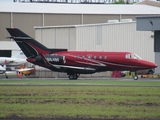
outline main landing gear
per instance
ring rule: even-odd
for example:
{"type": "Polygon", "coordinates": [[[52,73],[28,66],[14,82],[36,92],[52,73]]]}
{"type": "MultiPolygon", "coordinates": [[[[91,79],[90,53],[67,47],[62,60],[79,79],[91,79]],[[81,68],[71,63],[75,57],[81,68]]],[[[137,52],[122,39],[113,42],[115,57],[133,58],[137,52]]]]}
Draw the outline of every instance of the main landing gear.
{"type": "Polygon", "coordinates": [[[68,78],[71,80],[76,80],[79,76],[81,74],[77,74],[76,73],[72,74],[68,74],[68,78]]]}

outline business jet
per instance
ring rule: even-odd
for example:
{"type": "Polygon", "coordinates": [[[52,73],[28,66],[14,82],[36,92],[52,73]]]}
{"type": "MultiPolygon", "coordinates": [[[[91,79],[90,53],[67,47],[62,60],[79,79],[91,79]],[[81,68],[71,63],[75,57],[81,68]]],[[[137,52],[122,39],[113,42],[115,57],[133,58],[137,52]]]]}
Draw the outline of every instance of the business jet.
{"type": "MultiPolygon", "coordinates": [[[[67,73],[69,79],[76,79],[78,78],[80,74],[92,74],[97,72],[108,71],[120,70],[123,71],[134,71],[135,73],[139,70],[148,69],[152,69],[157,67],[157,65],[149,61],[143,59],[136,54],[131,52],[117,52],[87,51],[70,51],[66,49],[50,49],[46,47],[29,36],[20,30],[16,28],[6,28],[8,32],[9,32],[11,36],[10,38],[14,39],[15,41],[21,49],[26,56],[28,62],[47,68],[53,71],[59,72],[63,72],[67,73]]],[[[133,79],[137,80],[138,78],[137,74],[136,73],[133,79]]]]}

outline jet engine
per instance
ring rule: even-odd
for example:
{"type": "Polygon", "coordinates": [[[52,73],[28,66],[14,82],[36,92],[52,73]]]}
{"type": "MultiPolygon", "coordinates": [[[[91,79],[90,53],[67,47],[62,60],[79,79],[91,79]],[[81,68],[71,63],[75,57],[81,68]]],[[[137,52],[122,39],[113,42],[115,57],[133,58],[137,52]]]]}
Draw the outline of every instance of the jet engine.
{"type": "Polygon", "coordinates": [[[39,55],[37,56],[36,57],[36,61],[41,63],[45,63],[45,58],[49,63],[54,64],[65,64],[66,62],[65,56],[53,55],[45,55],[44,58],[40,55],[39,55]]]}

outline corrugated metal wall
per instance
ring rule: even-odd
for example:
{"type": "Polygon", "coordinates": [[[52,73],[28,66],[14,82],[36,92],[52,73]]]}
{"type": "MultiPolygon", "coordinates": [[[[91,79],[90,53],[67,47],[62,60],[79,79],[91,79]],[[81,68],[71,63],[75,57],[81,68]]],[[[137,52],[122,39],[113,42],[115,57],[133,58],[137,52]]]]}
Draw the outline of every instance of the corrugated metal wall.
{"type": "Polygon", "coordinates": [[[31,13],[33,14],[25,13],[0,13],[0,40],[2,40],[6,39],[6,37],[10,36],[9,34],[6,30],[6,28],[12,28],[10,27],[18,28],[25,32],[29,35],[34,38],[35,37],[35,33],[34,26],[42,26],[43,24],[42,14],[35,14],[31,13]]]}
{"type": "Polygon", "coordinates": [[[81,19],[81,14],[78,15],[74,14],[44,14],[44,26],[49,26],[64,25],[69,25],[82,24],[81,21],[82,17],[81,19]]]}
{"type": "Polygon", "coordinates": [[[36,39],[44,45],[50,48],[68,48],[70,50],[75,50],[76,48],[76,38],[75,27],[62,27],[58,28],[60,27],[54,27],[56,28],[42,29],[36,29],[36,39]]]}
{"type": "MultiPolygon", "coordinates": [[[[127,15],[119,14],[115,15],[109,14],[58,14],[40,13],[8,13],[4,12],[6,13],[0,13],[0,40],[4,40],[6,36],[10,36],[9,35],[5,28],[10,27],[18,28],[22,30],[34,38],[35,36],[34,26],[51,26],[68,25],[87,24],[106,23],[110,20],[115,19],[119,20],[127,18],[131,18],[134,20],[136,20],[135,16],[137,16],[136,14],[134,15],[127,15]]],[[[145,16],[143,15],[138,15],[141,16],[145,16]]]]}
{"type": "Polygon", "coordinates": [[[34,26],[42,26],[43,24],[42,14],[37,14],[21,13],[14,13],[13,16],[13,25],[12,27],[21,29],[22,30],[29,35],[34,38],[35,37],[35,33],[34,26]]]}
{"type": "Polygon", "coordinates": [[[136,53],[143,58],[151,61],[155,62],[155,58],[154,48],[153,42],[154,44],[154,39],[151,37],[152,33],[153,32],[147,31],[136,31],[136,23],[134,22],[130,23],[123,23],[113,24],[99,25],[91,26],[77,27],[76,30],[76,36],[77,34],[76,42],[77,40],[76,49],[79,50],[93,50],[112,51],[130,51],[136,53]]]}
{"type": "Polygon", "coordinates": [[[4,40],[6,36],[7,38],[9,35],[7,31],[6,32],[6,28],[10,28],[11,26],[11,14],[9,13],[0,13],[0,40],[4,40]]]}
{"type": "Polygon", "coordinates": [[[112,15],[104,14],[84,14],[83,17],[83,24],[90,24],[95,23],[93,24],[98,23],[107,23],[109,19],[110,20],[115,19],[120,20],[120,15],[116,14],[118,15],[114,15],[110,14],[112,15]]]}

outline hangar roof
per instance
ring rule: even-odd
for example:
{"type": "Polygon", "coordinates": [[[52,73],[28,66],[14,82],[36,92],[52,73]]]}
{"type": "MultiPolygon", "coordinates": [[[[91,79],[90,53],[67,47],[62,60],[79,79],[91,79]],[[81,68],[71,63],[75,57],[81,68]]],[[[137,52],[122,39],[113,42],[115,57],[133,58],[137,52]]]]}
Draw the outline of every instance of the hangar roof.
{"type": "Polygon", "coordinates": [[[136,5],[126,4],[121,5],[115,4],[63,4],[39,3],[18,3],[10,2],[12,3],[6,2],[1,2],[0,7],[0,12],[4,12],[29,13],[43,13],[68,14],[147,14],[160,14],[160,7],[156,7],[147,5],[136,5]]]}
{"type": "Polygon", "coordinates": [[[133,22],[123,22],[109,23],[104,23],[92,24],[88,24],[74,25],[68,25],[54,26],[36,26],[33,28],[38,29],[46,29],[59,28],[74,28],[79,27],[92,26],[106,25],[117,24],[123,24],[136,23],[136,21],[131,21],[133,22]]]}

